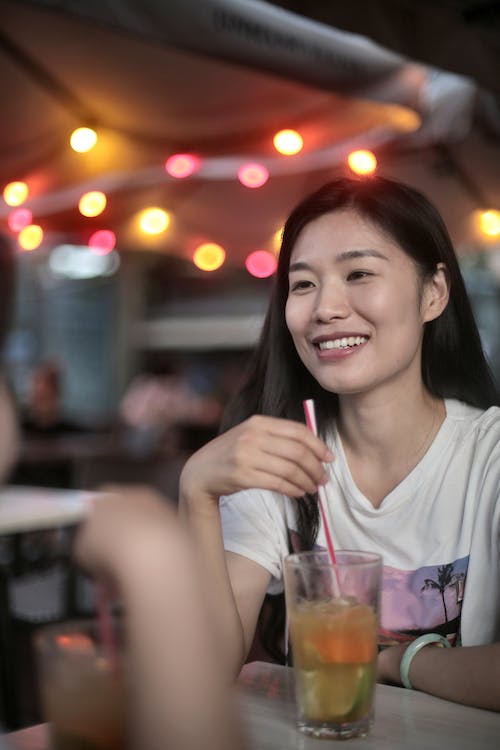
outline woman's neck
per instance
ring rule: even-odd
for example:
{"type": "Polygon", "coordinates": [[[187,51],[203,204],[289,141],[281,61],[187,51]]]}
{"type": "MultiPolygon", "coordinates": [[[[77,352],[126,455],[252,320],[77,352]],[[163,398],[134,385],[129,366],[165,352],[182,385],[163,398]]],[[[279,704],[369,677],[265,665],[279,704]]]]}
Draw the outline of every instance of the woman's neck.
{"type": "Polygon", "coordinates": [[[351,473],[357,486],[375,507],[379,506],[386,495],[410,473],[421,460],[431,445],[446,415],[444,401],[433,396],[422,386],[421,392],[413,394],[411,398],[406,393],[393,394],[390,398],[372,395],[368,398],[348,397],[341,398],[338,429],[351,473]]]}

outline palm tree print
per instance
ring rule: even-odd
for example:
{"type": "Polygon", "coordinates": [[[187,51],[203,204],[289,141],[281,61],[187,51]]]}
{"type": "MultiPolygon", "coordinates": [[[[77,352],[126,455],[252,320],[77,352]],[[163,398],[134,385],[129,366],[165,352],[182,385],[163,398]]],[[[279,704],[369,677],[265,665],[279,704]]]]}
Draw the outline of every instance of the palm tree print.
{"type": "Polygon", "coordinates": [[[448,623],[448,614],[445,599],[445,593],[447,589],[454,588],[457,595],[457,604],[463,597],[463,589],[464,573],[454,574],[454,563],[450,563],[437,567],[437,581],[429,578],[425,579],[421,591],[432,589],[436,590],[440,593],[444,610],[445,622],[448,623]]]}

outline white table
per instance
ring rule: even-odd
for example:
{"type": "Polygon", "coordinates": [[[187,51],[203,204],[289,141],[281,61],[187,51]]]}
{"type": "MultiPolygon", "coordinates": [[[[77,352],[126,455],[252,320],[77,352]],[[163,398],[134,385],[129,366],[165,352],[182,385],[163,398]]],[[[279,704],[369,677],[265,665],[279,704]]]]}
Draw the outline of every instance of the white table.
{"type": "MultiPolygon", "coordinates": [[[[320,740],[302,735],[295,729],[295,705],[293,695],[293,671],[288,668],[254,661],[244,667],[238,682],[238,698],[243,722],[247,727],[251,750],[322,750],[328,747],[339,747],[339,742],[348,750],[491,750],[500,748],[500,714],[464,706],[446,701],[418,692],[382,685],[377,685],[375,725],[368,737],[345,740],[320,740]]],[[[7,735],[15,750],[49,750],[48,725],[40,725],[7,735]]]]}
{"type": "MultiPolygon", "coordinates": [[[[500,714],[451,703],[420,692],[377,684],[376,697],[375,724],[368,737],[351,739],[341,742],[349,750],[491,750],[500,748],[500,714]]],[[[320,740],[302,735],[295,729],[295,704],[293,694],[293,673],[291,669],[259,662],[255,662],[245,666],[239,678],[243,691],[241,699],[243,716],[248,728],[252,750],[321,750],[326,747],[339,746],[339,740],[320,740]]]]}
{"type": "Polygon", "coordinates": [[[83,518],[87,510],[87,500],[91,493],[71,490],[16,486],[0,489],[0,534],[4,535],[49,529],[75,524],[83,518]]]}

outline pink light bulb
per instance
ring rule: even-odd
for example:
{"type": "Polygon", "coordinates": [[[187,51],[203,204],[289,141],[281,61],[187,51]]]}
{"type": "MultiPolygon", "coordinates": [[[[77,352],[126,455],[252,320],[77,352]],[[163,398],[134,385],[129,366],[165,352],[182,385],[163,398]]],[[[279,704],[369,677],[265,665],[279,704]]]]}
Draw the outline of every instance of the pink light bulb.
{"type": "Polygon", "coordinates": [[[276,271],[277,265],[277,260],[275,256],[269,252],[264,250],[257,250],[248,255],[245,261],[245,267],[252,276],[259,278],[265,278],[271,276],[276,271]]]}
{"type": "Polygon", "coordinates": [[[267,181],[269,177],[269,172],[263,165],[256,163],[247,163],[240,167],[238,171],[238,179],[245,187],[252,188],[258,188],[264,185],[267,181]]]}
{"type": "Polygon", "coordinates": [[[88,246],[91,251],[92,252],[98,255],[105,255],[110,253],[114,248],[116,244],[116,238],[115,233],[110,230],[98,230],[91,235],[88,241],[88,246]]]}

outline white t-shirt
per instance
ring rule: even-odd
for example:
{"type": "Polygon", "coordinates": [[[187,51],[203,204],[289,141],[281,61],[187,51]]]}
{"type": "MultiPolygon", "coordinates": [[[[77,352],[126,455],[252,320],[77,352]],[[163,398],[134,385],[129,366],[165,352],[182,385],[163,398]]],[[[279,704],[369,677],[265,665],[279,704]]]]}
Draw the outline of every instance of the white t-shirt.
{"type": "MultiPolygon", "coordinates": [[[[327,467],[331,477],[326,487],[328,518],[335,548],[373,551],[382,554],[384,567],[381,603],[381,640],[388,644],[412,639],[425,632],[439,632],[464,645],[488,644],[500,638],[500,408],[494,406],[484,412],[455,400],[446,400],[446,417],[428,452],[406,478],[385,497],[377,510],[357,487],[352,479],[338,435],[335,431],[329,442],[337,459],[327,467]]],[[[271,573],[270,594],[283,591],[283,560],[289,553],[289,538],[293,550],[300,549],[294,507],[298,500],[268,491],[253,489],[222,498],[220,505],[225,549],[254,560],[271,573]]],[[[321,524],[315,548],[326,548],[324,530],[321,524]]]]}

